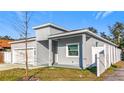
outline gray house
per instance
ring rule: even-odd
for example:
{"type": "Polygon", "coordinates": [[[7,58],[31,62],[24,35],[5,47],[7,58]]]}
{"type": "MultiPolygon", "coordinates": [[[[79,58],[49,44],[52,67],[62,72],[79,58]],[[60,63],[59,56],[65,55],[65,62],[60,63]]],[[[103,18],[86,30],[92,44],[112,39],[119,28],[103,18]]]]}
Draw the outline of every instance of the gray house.
{"type": "MultiPolygon", "coordinates": [[[[50,23],[46,24],[34,27],[32,28],[34,29],[36,33],[36,37],[30,38],[28,40],[28,53],[29,61],[28,63],[35,66],[43,65],[44,66],[51,66],[66,67],[79,68],[84,69],[90,66],[98,65],[101,68],[105,67],[104,68],[106,69],[111,66],[110,65],[120,61],[120,57],[121,51],[122,50],[118,49],[118,46],[111,42],[93,33],[87,29],[82,29],[78,30],[70,31],[59,26],[50,23]],[[97,63],[99,60],[99,64],[97,63]]],[[[23,64],[25,63],[25,54],[24,50],[25,50],[24,40],[19,40],[17,41],[11,42],[12,52],[12,63],[16,63],[23,64]]]]}

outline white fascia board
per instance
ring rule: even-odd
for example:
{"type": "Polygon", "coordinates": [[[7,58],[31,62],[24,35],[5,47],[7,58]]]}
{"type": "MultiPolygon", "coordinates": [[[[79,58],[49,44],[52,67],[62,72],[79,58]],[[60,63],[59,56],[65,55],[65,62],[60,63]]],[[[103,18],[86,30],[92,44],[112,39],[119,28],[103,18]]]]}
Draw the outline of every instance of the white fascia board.
{"type": "Polygon", "coordinates": [[[60,26],[50,23],[47,23],[45,24],[33,27],[31,28],[35,29],[39,29],[43,27],[49,26],[53,26],[53,27],[67,31],[70,31],[60,26]]]}
{"type": "Polygon", "coordinates": [[[100,36],[99,36],[92,32],[86,29],[85,30],[73,31],[75,32],[72,31],[64,33],[57,34],[51,35],[50,34],[49,38],[53,38],[65,36],[71,35],[80,34],[86,33],[99,39],[104,41],[105,42],[106,42],[112,45],[117,46],[116,44],[112,43],[112,42],[105,39],[100,36]]]}
{"type": "Polygon", "coordinates": [[[87,30],[81,30],[79,31],[72,31],[63,33],[50,35],[49,38],[59,37],[69,35],[79,34],[82,33],[87,32],[87,30]]]}
{"type": "MultiPolygon", "coordinates": [[[[24,38],[23,40],[19,40],[11,42],[9,42],[10,44],[19,43],[25,42],[24,38]]],[[[30,41],[36,41],[36,38],[34,38],[26,40],[29,42],[30,41]]]]}
{"type": "Polygon", "coordinates": [[[97,38],[106,42],[110,44],[118,47],[119,46],[115,44],[110,41],[105,39],[98,35],[97,35],[94,33],[90,31],[85,32],[88,33],[93,36],[97,38]]]}

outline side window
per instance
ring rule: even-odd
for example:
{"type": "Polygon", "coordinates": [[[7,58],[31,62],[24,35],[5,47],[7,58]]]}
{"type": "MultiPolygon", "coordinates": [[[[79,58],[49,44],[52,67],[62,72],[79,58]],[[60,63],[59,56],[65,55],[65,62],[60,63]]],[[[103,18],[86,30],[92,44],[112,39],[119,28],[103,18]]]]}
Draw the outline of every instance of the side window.
{"type": "Polygon", "coordinates": [[[79,55],[79,44],[77,43],[72,44],[74,43],[70,44],[67,44],[66,47],[67,47],[66,50],[67,48],[66,53],[68,54],[65,54],[69,57],[78,57],[79,55]]]}
{"type": "Polygon", "coordinates": [[[96,47],[98,47],[98,42],[96,42],[96,47]]]}

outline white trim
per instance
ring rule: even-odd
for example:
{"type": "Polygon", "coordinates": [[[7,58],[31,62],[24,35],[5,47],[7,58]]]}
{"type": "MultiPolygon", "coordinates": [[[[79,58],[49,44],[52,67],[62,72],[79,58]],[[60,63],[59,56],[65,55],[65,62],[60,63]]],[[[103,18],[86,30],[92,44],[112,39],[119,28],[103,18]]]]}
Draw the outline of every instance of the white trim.
{"type": "Polygon", "coordinates": [[[82,36],[82,34],[79,34],[75,35],[69,35],[65,37],[64,36],[62,37],[57,37],[51,39],[53,40],[62,39],[66,38],[70,38],[80,36],[82,36]]]}
{"type": "Polygon", "coordinates": [[[80,54],[79,49],[79,43],[67,43],[66,46],[66,57],[79,57],[79,52],[80,54]],[[68,51],[68,45],[78,45],[78,56],[69,56],[68,51]]]}
{"type": "Polygon", "coordinates": [[[109,68],[111,65],[111,53],[110,55],[111,49],[110,51],[111,46],[109,45],[108,44],[108,48],[109,58],[109,68]]]}
{"type": "MultiPolygon", "coordinates": [[[[26,48],[12,48],[15,50],[24,50],[26,48]]],[[[27,47],[27,49],[37,49],[34,47],[27,47]]]]}
{"type": "Polygon", "coordinates": [[[97,54],[98,55],[100,51],[104,50],[104,47],[96,47],[92,46],[91,48],[92,50],[91,55],[92,53],[92,64],[96,63],[95,62],[94,59],[95,61],[95,55],[97,54]]]}
{"type": "Polygon", "coordinates": [[[100,70],[99,66],[99,62],[100,62],[99,58],[99,54],[97,52],[97,77],[100,77],[100,73],[99,68],[100,70]]]}
{"type": "Polygon", "coordinates": [[[105,69],[107,69],[107,53],[106,49],[107,47],[105,43],[104,46],[104,57],[105,61],[104,59],[105,65],[105,69]]]}
{"type": "Polygon", "coordinates": [[[99,39],[110,44],[114,46],[118,46],[117,45],[110,41],[105,39],[98,35],[92,32],[87,29],[83,29],[85,30],[73,31],[71,31],[66,33],[54,34],[49,36],[49,38],[53,38],[65,36],[72,35],[79,34],[83,33],[81,34],[86,33],[99,39]]]}
{"type": "MultiPolygon", "coordinates": [[[[10,42],[9,41],[10,44],[21,43],[25,42],[25,40],[24,39],[20,40],[22,39],[18,40],[10,42]]],[[[36,38],[32,38],[28,39],[28,41],[26,42],[36,41],[36,38]]]]}
{"type": "Polygon", "coordinates": [[[61,29],[66,31],[70,31],[60,26],[56,25],[52,23],[47,23],[45,24],[33,27],[31,28],[35,29],[39,29],[43,27],[50,26],[57,27],[55,28],[61,29]]]}

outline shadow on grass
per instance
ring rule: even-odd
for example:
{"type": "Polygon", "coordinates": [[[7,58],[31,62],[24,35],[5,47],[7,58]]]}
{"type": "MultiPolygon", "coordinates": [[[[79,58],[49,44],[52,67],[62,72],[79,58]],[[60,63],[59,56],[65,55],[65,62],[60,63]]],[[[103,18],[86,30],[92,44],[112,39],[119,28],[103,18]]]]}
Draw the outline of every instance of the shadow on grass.
{"type": "MultiPolygon", "coordinates": [[[[97,67],[95,65],[94,67],[90,67],[86,69],[88,70],[92,73],[96,75],[97,73],[97,67]]],[[[114,64],[112,65],[110,65],[112,66],[108,68],[108,71],[111,71],[117,68],[119,68],[114,64]]]]}
{"type": "Polygon", "coordinates": [[[118,67],[115,65],[111,65],[111,67],[116,68],[118,67]]]}

